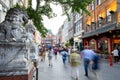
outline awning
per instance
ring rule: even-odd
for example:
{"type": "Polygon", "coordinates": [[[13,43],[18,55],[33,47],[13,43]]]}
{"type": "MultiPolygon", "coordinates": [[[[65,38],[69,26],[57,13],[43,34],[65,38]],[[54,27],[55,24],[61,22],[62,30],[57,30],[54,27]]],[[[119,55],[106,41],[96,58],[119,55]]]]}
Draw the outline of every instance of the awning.
{"type": "Polygon", "coordinates": [[[100,11],[99,17],[104,18],[106,17],[106,11],[102,11],[101,13],[100,11]]]}
{"type": "Polygon", "coordinates": [[[116,0],[114,1],[108,6],[108,10],[111,11],[116,12],[117,8],[117,1],[116,0]]]}
{"type": "Polygon", "coordinates": [[[87,21],[87,25],[91,25],[91,23],[92,21],[90,16],[87,21]]]}

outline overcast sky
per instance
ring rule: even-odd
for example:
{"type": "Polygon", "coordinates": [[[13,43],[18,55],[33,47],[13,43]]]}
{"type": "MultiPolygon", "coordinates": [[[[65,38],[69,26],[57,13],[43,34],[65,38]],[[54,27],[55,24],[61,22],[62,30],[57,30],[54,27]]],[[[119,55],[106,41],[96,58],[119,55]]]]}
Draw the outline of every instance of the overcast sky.
{"type": "MultiPolygon", "coordinates": [[[[66,17],[67,16],[62,16],[62,8],[58,5],[59,6],[54,5],[50,6],[52,7],[54,13],[55,12],[57,15],[57,17],[49,19],[46,17],[42,18],[45,20],[43,20],[44,24],[47,29],[51,29],[54,35],[55,34],[57,33],[59,28],[62,26],[64,21],[65,21],[66,17]]],[[[32,0],[33,2],[33,7],[35,7],[36,3],[34,0],[32,0]]]]}
{"type": "Polygon", "coordinates": [[[55,34],[57,33],[59,28],[62,26],[64,21],[65,21],[66,17],[67,16],[62,16],[62,10],[60,6],[58,6],[52,5],[53,10],[57,15],[57,17],[49,19],[46,17],[44,17],[44,24],[47,29],[51,29],[54,35],[55,34]]]}

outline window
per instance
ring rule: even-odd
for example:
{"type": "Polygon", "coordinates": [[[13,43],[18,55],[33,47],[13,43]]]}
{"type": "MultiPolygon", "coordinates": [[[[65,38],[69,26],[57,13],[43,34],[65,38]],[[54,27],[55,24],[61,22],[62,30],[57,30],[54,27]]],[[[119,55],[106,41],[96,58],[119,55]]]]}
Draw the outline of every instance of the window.
{"type": "Polygon", "coordinates": [[[91,10],[94,10],[94,2],[92,2],[91,6],[91,10]]]}
{"type": "Polygon", "coordinates": [[[98,23],[98,27],[101,27],[102,25],[102,20],[99,16],[98,23]]]}
{"type": "Polygon", "coordinates": [[[96,28],[96,23],[94,22],[92,22],[91,27],[91,31],[96,29],[95,26],[96,28]]]}
{"type": "Polygon", "coordinates": [[[79,19],[81,16],[81,14],[77,13],[75,15],[75,21],[79,19]]]}
{"type": "Polygon", "coordinates": [[[113,21],[112,20],[111,14],[108,10],[107,12],[107,17],[106,21],[109,22],[113,21]]]}
{"type": "Polygon", "coordinates": [[[82,20],[81,20],[76,23],[76,27],[75,31],[76,33],[80,31],[81,29],[82,31],[82,20]]]}
{"type": "Polygon", "coordinates": [[[100,5],[101,4],[101,0],[97,0],[97,5],[100,5]]]}
{"type": "Polygon", "coordinates": [[[88,25],[86,25],[86,32],[89,32],[90,30],[90,26],[88,25]]]}

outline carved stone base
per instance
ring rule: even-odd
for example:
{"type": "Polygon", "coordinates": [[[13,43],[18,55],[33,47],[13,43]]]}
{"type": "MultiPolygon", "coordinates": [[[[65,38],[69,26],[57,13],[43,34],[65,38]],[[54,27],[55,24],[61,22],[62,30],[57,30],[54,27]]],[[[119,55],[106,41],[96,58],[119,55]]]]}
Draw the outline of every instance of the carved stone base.
{"type": "Polygon", "coordinates": [[[29,54],[31,54],[27,52],[26,48],[25,43],[20,43],[12,42],[8,43],[10,42],[0,42],[0,80],[32,80],[31,77],[32,79],[35,69],[33,63],[29,58],[29,54]]]}
{"type": "MultiPolygon", "coordinates": [[[[0,80],[33,80],[35,73],[35,68],[33,67],[28,73],[27,69],[25,72],[27,73],[22,75],[14,74],[10,74],[10,72],[8,71],[4,71],[7,73],[11,75],[0,75],[0,80]]],[[[14,73],[20,72],[24,71],[23,72],[25,71],[23,70],[17,70],[15,71],[11,71],[11,73],[16,72],[14,73]]]]}

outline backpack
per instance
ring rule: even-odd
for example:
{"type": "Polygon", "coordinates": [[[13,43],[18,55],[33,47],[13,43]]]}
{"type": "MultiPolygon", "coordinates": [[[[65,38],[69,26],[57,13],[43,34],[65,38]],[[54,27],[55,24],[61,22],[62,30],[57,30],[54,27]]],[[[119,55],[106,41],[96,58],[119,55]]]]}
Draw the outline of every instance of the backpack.
{"type": "Polygon", "coordinates": [[[67,54],[65,53],[64,52],[63,57],[67,57],[67,54]]]}

